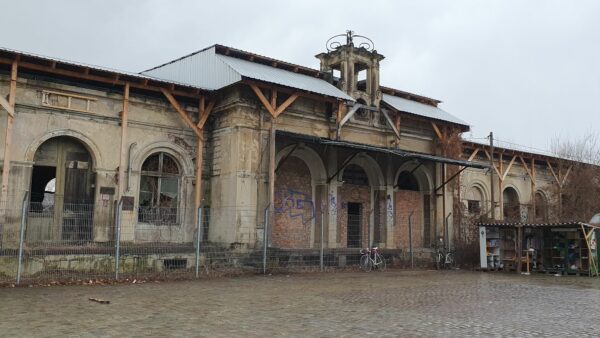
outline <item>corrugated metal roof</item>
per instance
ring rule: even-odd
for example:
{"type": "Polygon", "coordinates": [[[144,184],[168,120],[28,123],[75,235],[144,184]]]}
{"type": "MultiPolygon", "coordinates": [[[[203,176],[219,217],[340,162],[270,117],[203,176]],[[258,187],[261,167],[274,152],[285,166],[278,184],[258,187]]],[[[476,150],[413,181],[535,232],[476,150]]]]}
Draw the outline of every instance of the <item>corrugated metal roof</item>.
{"type": "Polygon", "coordinates": [[[163,79],[185,83],[210,90],[216,90],[227,86],[242,80],[242,76],[236,71],[215,56],[215,46],[211,47],[170,62],[143,72],[141,73],[163,79]]]}
{"type": "Polygon", "coordinates": [[[318,137],[279,130],[277,130],[277,135],[292,137],[326,145],[345,147],[362,150],[386,153],[405,158],[412,158],[435,162],[456,165],[481,169],[486,169],[490,167],[488,165],[470,161],[453,159],[439,156],[396,149],[391,149],[346,141],[337,141],[318,137]]]}
{"type": "Polygon", "coordinates": [[[214,46],[185,57],[143,72],[144,74],[163,79],[181,82],[207,89],[216,90],[240,81],[244,78],[252,79],[276,84],[351,101],[355,100],[325,80],[241,59],[217,54],[214,46]]]}
{"type": "MultiPolygon", "coordinates": [[[[148,74],[135,73],[94,65],[51,57],[41,55],[2,47],[0,47],[0,52],[4,52],[13,54],[17,54],[32,58],[37,59],[48,61],[53,61],[62,64],[74,66],[81,67],[89,68],[90,70],[94,70],[112,73],[116,73],[134,78],[145,79],[178,85],[188,87],[192,87],[197,88],[197,87],[185,82],[179,82],[175,80],[170,80],[158,78],[152,76],[148,74]]],[[[201,87],[197,89],[206,89],[201,87]]]]}
{"type": "Polygon", "coordinates": [[[458,124],[468,126],[466,122],[456,117],[437,107],[425,104],[399,97],[387,94],[383,94],[383,101],[395,109],[399,111],[405,112],[421,116],[440,120],[458,124]]]}

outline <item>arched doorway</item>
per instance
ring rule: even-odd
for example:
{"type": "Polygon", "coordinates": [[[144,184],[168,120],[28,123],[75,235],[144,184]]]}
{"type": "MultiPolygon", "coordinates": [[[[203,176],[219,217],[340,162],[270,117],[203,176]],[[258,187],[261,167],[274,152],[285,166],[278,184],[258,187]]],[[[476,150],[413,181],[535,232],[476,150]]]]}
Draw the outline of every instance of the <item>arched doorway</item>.
{"type": "Polygon", "coordinates": [[[431,239],[431,199],[429,194],[424,193],[425,188],[413,171],[402,170],[398,175],[395,184],[396,189],[395,198],[396,221],[395,242],[400,247],[409,247],[409,225],[412,229],[412,244],[418,247],[429,246],[431,239]]]}
{"type": "Polygon", "coordinates": [[[356,248],[360,247],[366,231],[364,223],[368,223],[365,218],[365,212],[368,213],[370,208],[365,205],[367,200],[370,202],[370,193],[369,180],[367,175],[363,168],[355,164],[349,164],[344,170],[342,177],[343,187],[348,187],[352,190],[349,195],[345,196],[347,201],[346,206],[347,215],[346,220],[346,247],[351,248],[356,248]]]}
{"type": "Polygon", "coordinates": [[[92,240],[93,230],[92,226],[95,176],[93,172],[92,158],[86,147],[77,139],[66,136],[60,136],[48,140],[41,144],[35,152],[30,189],[30,211],[29,215],[27,237],[29,241],[43,240],[87,241],[92,240]]]}
{"type": "Polygon", "coordinates": [[[521,220],[520,207],[520,203],[518,194],[516,190],[511,187],[506,187],[503,192],[503,210],[504,220],[510,222],[518,222],[521,220]]]}
{"type": "Polygon", "coordinates": [[[274,205],[275,217],[274,227],[272,230],[272,243],[275,247],[300,249],[298,248],[311,248],[311,237],[313,224],[316,216],[315,204],[313,201],[313,187],[311,173],[307,164],[300,157],[290,156],[279,168],[276,176],[274,205]]]}

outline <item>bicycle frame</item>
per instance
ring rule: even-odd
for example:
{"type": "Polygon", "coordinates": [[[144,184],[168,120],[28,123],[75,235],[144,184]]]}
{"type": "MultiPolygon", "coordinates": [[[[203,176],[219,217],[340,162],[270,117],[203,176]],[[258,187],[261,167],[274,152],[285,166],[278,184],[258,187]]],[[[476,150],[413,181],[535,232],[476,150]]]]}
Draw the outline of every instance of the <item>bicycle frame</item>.
{"type": "Polygon", "coordinates": [[[360,257],[367,257],[368,264],[372,267],[377,267],[381,269],[382,265],[384,270],[385,268],[385,262],[383,257],[380,253],[378,248],[377,247],[370,249],[372,248],[361,249],[360,252],[362,256],[360,257]]]}

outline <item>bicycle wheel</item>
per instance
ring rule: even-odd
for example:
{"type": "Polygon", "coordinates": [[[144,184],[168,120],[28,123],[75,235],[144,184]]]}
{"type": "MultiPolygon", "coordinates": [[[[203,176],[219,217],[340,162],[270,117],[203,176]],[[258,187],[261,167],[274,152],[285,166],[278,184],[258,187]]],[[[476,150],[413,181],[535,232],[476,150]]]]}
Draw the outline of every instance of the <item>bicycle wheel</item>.
{"type": "Polygon", "coordinates": [[[360,259],[360,266],[361,270],[369,272],[372,268],[372,264],[371,261],[368,256],[369,255],[362,255],[360,259]]]}
{"type": "Polygon", "coordinates": [[[381,271],[385,271],[386,269],[386,262],[383,256],[384,255],[382,255],[378,253],[376,256],[375,260],[378,268],[381,271]]]}
{"type": "Polygon", "coordinates": [[[446,255],[445,264],[445,265],[447,269],[451,269],[454,267],[455,261],[454,262],[454,257],[453,253],[449,253],[446,255]]]}

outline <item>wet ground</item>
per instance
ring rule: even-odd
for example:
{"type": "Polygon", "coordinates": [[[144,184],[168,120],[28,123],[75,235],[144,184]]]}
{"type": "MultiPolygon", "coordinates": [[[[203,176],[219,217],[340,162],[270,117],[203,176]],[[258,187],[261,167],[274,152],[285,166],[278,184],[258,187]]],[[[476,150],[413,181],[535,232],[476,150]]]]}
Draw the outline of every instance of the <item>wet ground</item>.
{"type": "Polygon", "coordinates": [[[586,277],[558,277],[542,275],[522,276],[513,274],[453,271],[444,272],[394,270],[383,272],[356,272],[223,278],[210,280],[169,282],[103,286],[65,286],[0,289],[0,336],[204,336],[208,337],[257,336],[378,336],[451,336],[456,337],[479,336],[598,336],[600,332],[600,282],[586,277]],[[110,301],[110,305],[90,301],[90,297],[110,301]]]}

